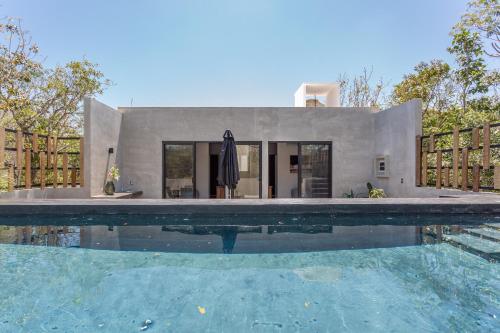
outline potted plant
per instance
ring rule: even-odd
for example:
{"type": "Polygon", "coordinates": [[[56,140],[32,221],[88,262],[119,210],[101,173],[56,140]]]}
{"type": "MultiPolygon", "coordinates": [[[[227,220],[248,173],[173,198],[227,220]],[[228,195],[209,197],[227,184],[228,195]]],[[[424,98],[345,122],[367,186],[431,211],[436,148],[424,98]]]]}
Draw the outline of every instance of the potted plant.
{"type": "Polygon", "coordinates": [[[109,170],[107,176],[107,181],[104,187],[104,190],[105,194],[109,195],[113,195],[115,192],[115,188],[114,181],[120,180],[119,179],[120,175],[119,173],[119,169],[115,166],[117,165],[113,165],[109,170]]]}

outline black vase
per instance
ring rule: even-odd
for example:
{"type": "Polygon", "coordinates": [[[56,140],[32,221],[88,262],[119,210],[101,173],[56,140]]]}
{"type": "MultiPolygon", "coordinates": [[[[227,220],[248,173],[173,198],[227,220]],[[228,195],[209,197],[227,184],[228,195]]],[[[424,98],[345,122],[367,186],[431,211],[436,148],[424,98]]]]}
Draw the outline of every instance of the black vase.
{"type": "Polygon", "coordinates": [[[113,195],[115,192],[115,187],[113,182],[111,181],[107,181],[104,187],[104,191],[106,195],[113,195]]]}

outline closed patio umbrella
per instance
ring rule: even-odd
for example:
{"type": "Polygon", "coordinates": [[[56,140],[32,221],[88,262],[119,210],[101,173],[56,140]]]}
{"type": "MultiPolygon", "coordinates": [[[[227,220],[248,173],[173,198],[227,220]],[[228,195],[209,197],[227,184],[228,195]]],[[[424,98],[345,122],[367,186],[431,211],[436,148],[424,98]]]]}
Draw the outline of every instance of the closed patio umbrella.
{"type": "Polygon", "coordinates": [[[231,194],[236,187],[240,178],[237,155],[237,151],[236,146],[232,132],[230,130],[226,130],[223,136],[223,141],[221,149],[219,156],[218,167],[218,174],[217,181],[220,186],[226,186],[230,191],[231,194]]]}

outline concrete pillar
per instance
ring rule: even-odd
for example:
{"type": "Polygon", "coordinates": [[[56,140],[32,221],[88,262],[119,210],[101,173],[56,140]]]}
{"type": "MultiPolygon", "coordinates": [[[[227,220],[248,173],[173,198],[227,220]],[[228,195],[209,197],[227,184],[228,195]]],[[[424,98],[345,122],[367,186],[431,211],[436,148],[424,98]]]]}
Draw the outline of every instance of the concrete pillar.
{"type": "Polygon", "coordinates": [[[268,186],[269,182],[268,177],[268,153],[269,155],[268,149],[268,145],[269,145],[268,141],[262,141],[262,150],[261,154],[262,158],[261,164],[262,166],[261,173],[262,195],[263,200],[268,198],[268,186]]]}

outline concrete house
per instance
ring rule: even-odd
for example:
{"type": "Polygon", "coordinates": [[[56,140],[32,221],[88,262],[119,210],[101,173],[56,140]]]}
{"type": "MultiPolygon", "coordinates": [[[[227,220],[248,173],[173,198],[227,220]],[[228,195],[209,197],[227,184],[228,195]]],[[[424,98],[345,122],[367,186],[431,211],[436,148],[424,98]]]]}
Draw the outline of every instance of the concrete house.
{"type": "Polygon", "coordinates": [[[317,198],[340,197],[347,192],[366,193],[366,183],[370,182],[384,189],[388,195],[402,197],[411,196],[415,188],[415,136],[421,134],[421,102],[416,100],[382,111],[371,108],[356,108],[340,107],[338,85],[305,83],[295,92],[295,107],[121,107],[114,109],[93,99],[85,99],[85,142],[86,178],[89,183],[90,195],[101,194],[107,171],[113,163],[122,171],[117,191],[143,191],[143,198],[215,198],[218,192],[216,183],[218,156],[224,130],[231,129],[237,142],[241,180],[235,191],[236,198],[317,198]]]}

